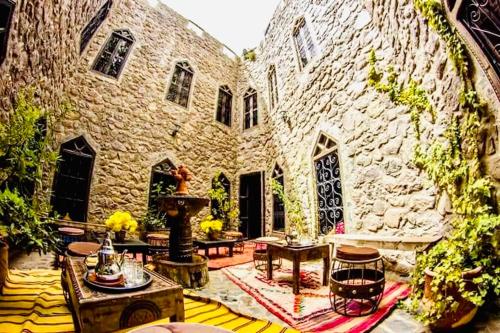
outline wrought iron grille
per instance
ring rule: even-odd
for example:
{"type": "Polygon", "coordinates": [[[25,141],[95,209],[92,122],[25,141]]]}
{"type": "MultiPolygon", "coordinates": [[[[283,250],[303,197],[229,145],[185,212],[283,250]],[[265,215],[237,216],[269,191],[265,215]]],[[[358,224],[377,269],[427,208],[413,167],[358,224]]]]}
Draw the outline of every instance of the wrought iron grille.
{"type": "Polygon", "coordinates": [[[221,86],[219,89],[218,103],[217,106],[216,120],[228,126],[231,126],[232,99],[232,94],[230,89],[226,86],[221,86]]]}
{"type": "Polygon", "coordinates": [[[118,30],[113,32],[111,36],[101,51],[94,64],[93,69],[106,75],[111,77],[118,78],[123,68],[132,46],[134,42],[134,36],[127,30],[118,30]]]}
{"type": "Polygon", "coordinates": [[[2,64],[6,56],[9,34],[9,30],[11,22],[13,12],[14,12],[15,3],[10,0],[0,0],[0,65],[2,64]]]}
{"type": "Polygon", "coordinates": [[[500,1],[496,0],[462,0],[458,15],[458,19],[465,27],[474,39],[486,56],[497,74],[500,78],[500,1]]]}
{"type": "Polygon", "coordinates": [[[338,233],[339,229],[343,231],[344,218],[343,201],[340,173],[340,168],[337,150],[333,150],[327,154],[315,160],[315,165],[317,181],[318,208],[320,233],[324,235],[335,229],[338,233]]]}
{"type": "Polygon", "coordinates": [[[112,5],[112,1],[108,0],[99,10],[96,15],[92,18],[82,31],[80,39],[80,55],[84,51],[90,40],[100,26],[104,21],[108,15],[112,5]]]}

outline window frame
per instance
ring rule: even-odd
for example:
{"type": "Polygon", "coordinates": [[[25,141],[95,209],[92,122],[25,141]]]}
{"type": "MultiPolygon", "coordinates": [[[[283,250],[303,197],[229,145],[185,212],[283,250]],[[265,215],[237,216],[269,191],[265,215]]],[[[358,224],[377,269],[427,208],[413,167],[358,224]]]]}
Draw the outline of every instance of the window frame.
{"type": "Polygon", "coordinates": [[[185,61],[177,61],[174,66],[170,78],[169,84],[167,88],[167,92],[165,98],[167,101],[175,104],[188,110],[190,105],[192,94],[194,89],[194,85],[195,71],[189,62],[184,60],[185,61]],[[183,89],[187,89],[182,86],[186,77],[185,72],[191,73],[189,88],[187,92],[186,106],[180,103],[180,97],[183,89]],[[181,84],[175,83],[177,87],[175,94],[176,93],[174,100],[169,99],[170,92],[174,83],[174,79],[178,68],[181,72],[180,80],[181,84]]]}
{"type": "MultiPolygon", "coordinates": [[[[272,193],[272,224],[271,229],[273,233],[285,233],[286,229],[286,211],[284,206],[284,202],[281,203],[283,207],[283,230],[279,230],[275,229],[276,211],[275,207],[276,207],[277,202],[275,201],[278,199],[276,194],[272,193]]],[[[276,163],[272,171],[271,176],[272,179],[277,181],[282,185],[284,192],[285,190],[285,178],[283,169],[276,163]],[[279,179],[283,180],[280,182],[279,179]]]]}
{"type": "MultiPolygon", "coordinates": [[[[118,80],[121,76],[128,60],[132,50],[135,43],[135,39],[132,33],[127,29],[118,29],[113,31],[112,31],[110,35],[104,44],[101,48],[92,65],[92,71],[98,74],[111,79],[118,80]],[[111,41],[114,35],[118,35],[118,38],[131,42],[124,57],[116,77],[100,71],[96,67],[100,59],[106,50],[107,46],[111,41]],[[121,32],[127,33],[129,36],[120,35],[121,32]]],[[[109,57],[111,60],[116,55],[118,51],[116,45],[109,57]]],[[[112,63],[110,60],[107,65],[108,71],[112,63]]]]}
{"type": "Polygon", "coordinates": [[[268,70],[267,76],[268,82],[268,87],[269,99],[270,109],[272,110],[276,108],[279,101],[279,98],[277,86],[277,78],[276,69],[274,65],[271,65],[268,70]]]}
{"type": "MultiPolygon", "coordinates": [[[[60,156],[64,156],[63,152],[77,156],[79,156],[91,159],[87,176],[87,182],[84,197],[86,204],[82,213],[84,217],[82,221],[72,220],[78,222],[88,222],[88,214],[90,202],[90,191],[92,184],[95,162],[97,155],[95,150],[85,138],[83,135],[70,139],[62,143],[59,148],[60,156]],[[80,148],[76,147],[78,143],[82,143],[84,145],[80,148]],[[75,145],[76,149],[72,151],[69,146],[75,145]],[[86,152],[81,152],[85,149],[89,150],[86,152]]],[[[57,200],[61,200],[60,196],[56,195],[61,177],[66,176],[68,179],[76,176],[61,174],[60,169],[60,165],[65,161],[61,158],[58,162],[58,164],[55,169],[53,179],[51,199],[50,200],[52,208],[51,214],[57,211],[54,207],[58,205],[57,200]]],[[[66,200],[69,200],[73,198],[67,197],[66,200]]]]}
{"type": "Polygon", "coordinates": [[[466,0],[445,0],[443,6],[449,22],[455,28],[470,52],[476,59],[486,75],[494,90],[498,99],[500,100],[500,76],[494,68],[490,60],[481,47],[462,21],[461,15],[465,6],[466,0]]]}
{"type": "Polygon", "coordinates": [[[319,53],[318,47],[313,36],[312,30],[310,28],[304,16],[296,19],[292,30],[292,39],[300,71],[301,71],[309,65],[319,53]],[[304,59],[302,56],[302,52],[305,57],[304,59]],[[301,45],[303,46],[301,49],[301,45]]]}
{"type": "Polygon", "coordinates": [[[249,130],[259,125],[259,109],[258,94],[256,90],[252,88],[248,88],[245,93],[243,97],[243,130],[249,130]],[[246,115],[250,113],[250,123],[248,127],[246,125],[246,115]],[[247,113],[247,99],[252,98],[252,102],[250,103],[250,107],[247,113]]]}
{"type": "Polygon", "coordinates": [[[221,85],[223,86],[219,86],[216,103],[216,105],[215,120],[220,123],[226,126],[231,127],[232,127],[232,121],[233,99],[234,97],[230,88],[226,85],[221,85]],[[227,105],[224,108],[224,104],[221,104],[221,94],[225,94],[229,96],[229,110],[226,109],[227,105]],[[226,113],[225,112],[229,114],[228,120],[227,123],[223,121],[221,121],[225,118],[222,116],[226,113]],[[219,106],[221,106],[221,108],[219,111],[219,106]]]}
{"type": "Polygon", "coordinates": [[[11,27],[16,6],[16,2],[13,0],[0,0],[0,5],[5,5],[9,10],[5,26],[1,32],[0,37],[1,35],[0,42],[0,66],[3,64],[7,57],[10,33],[11,27]]]}
{"type": "Polygon", "coordinates": [[[106,20],[113,5],[113,0],[106,0],[104,4],[100,7],[93,17],[89,20],[80,33],[80,42],[79,44],[80,50],[79,52],[81,56],[90,43],[95,34],[106,20]],[[86,41],[83,39],[84,35],[87,31],[88,29],[88,37],[86,41]],[[94,29],[90,29],[91,25],[95,27],[94,29]],[[98,21],[97,25],[94,24],[98,21]]]}

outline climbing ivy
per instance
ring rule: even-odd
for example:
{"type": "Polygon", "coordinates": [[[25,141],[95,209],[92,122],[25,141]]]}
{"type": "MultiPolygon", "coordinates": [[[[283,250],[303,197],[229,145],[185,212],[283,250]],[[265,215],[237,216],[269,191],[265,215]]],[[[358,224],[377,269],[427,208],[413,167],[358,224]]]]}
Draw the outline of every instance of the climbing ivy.
{"type": "Polygon", "coordinates": [[[420,118],[427,111],[431,116],[431,121],[435,121],[436,113],[427,93],[412,79],[405,83],[400,82],[400,77],[391,65],[384,74],[376,68],[377,60],[374,50],[370,51],[369,60],[368,84],[381,93],[386,93],[395,104],[408,106],[417,143],[414,148],[413,162],[419,169],[423,170],[436,186],[439,195],[445,193],[449,196],[454,217],[452,223],[453,229],[447,237],[425,254],[419,256],[412,280],[413,292],[408,309],[426,324],[432,324],[442,317],[446,311],[455,311],[462,297],[480,307],[484,304],[488,296],[500,294],[500,271],[498,259],[499,250],[498,246],[500,219],[492,203],[493,185],[481,168],[479,145],[481,138],[480,131],[482,119],[487,115],[487,108],[475,89],[469,74],[471,62],[462,41],[445,17],[441,2],[434,0],[414,0],[415,7],[429,24],[445,41],[449,56],[462,83],[462,88],[459,96],[460,116],[453,115],[442,138],[428,142],[422,141],[420,118]],[[472,281],[478,286],[476,290],[469,290],[462,278],[462,272],[482,266],[481,275],[472,281]],[[435,274],[430,287],[434,293],[431,304],[425,300],[423,292],[425,280],[425,268],[431,269],[435,274]],[[455,287],[460,294],[453,293],[455,287]]]}

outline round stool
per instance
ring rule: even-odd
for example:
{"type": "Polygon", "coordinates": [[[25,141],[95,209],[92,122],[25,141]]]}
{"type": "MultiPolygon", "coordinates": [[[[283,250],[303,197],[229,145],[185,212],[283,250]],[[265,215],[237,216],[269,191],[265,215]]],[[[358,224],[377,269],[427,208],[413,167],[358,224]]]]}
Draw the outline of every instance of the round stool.
{"type": "Polygon", "coordinates": [[[168,254],[169,250],[168,248],[169,236],[168,236],[164,234],[148,234],[147,237],[147,241],[150,246],[149,247],[149,255],[154,256],[152,255],[161,254],[168,254]]]}
{"type": "MultiPolygon", "coordinates": [[[[253,259],[255,268],[259,270],[267,270],[267,242],[275,242],[280,240],[276,237],[261,237],[254,240],[255,248],[253,254],[253,259]]],[[[281,268],[282,263],[281,258],[273,260],[273,269],[281,268]]]]}
{"type": "Polygon", "coordinates": [[[345,316],[355,317],[367,315],[376,311],[381,300],[383,294],[385,283],[385,270],[383,261],[381,256],[377,249],[365,247],[342,246],[337,248],[336,255],[332,262],[332,270],[330,282],[330,291],[329,295],[331,304],[335,312],[345,316]]]}
{"type": "Polygon", "coordinates": [[[80,257],[85,257],[93,253],[97,253],[101,246],[102,245],[98,243],[86,242],[74,242],[68,245],[67,253],[69,256],[80,257]]]}

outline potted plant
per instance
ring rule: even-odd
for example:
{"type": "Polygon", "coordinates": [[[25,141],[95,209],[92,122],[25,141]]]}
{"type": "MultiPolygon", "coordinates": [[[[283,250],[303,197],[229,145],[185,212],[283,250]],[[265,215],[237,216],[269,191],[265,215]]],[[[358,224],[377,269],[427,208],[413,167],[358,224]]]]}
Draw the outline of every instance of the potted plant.
{"type": "Polygon", "coordinates": [[[127,231],[134,232],[137,228],[138,225],[136,220],[132,216],[129,212],[123,211],[116,211],[106,220],[105,224],[108,229],[112,230],[115,234],[115,241],[119,243],[124,243],[127,231]]]}
{"type": "Polygon", "coordinates": [[[222,220],[218,219],[213,219],[215,218],[211,215],[207,215],[200,223],[200,227],[201,229],[206,235],[209,240],[216,240],[220,238],[223,225],[223,224],[222,220]]]}

